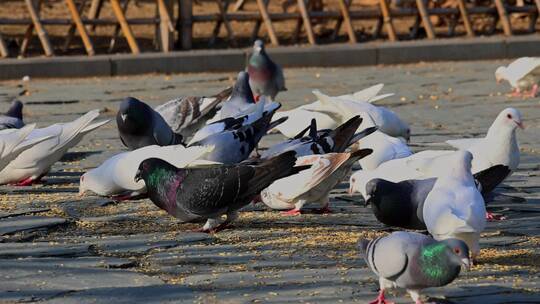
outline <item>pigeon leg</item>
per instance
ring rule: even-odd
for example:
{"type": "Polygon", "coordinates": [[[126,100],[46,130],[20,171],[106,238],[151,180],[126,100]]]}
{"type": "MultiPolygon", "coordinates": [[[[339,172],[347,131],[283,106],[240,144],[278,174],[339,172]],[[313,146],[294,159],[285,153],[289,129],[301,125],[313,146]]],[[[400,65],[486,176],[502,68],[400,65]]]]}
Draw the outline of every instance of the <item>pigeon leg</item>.
{"type": "Polygon", "coordinates": [[[209,233],[213,233],[215,232],[214,229],[220,226],[222,222],[220,218],[208,218],[207,221],[203,227],[196,229],[193,230],[193,232],[200,232],[209,233]]]}
{"type": "Polygon", "coordinates": [[[407,290],[407,291],[410,295],[413,300],[414,302],[415,300],[415,304],[423,304],[420,297],[419,291],[415,290],[407,290]]]}
{"type": "Polygon", "coordinates": [[[498,215],[493,213],[489,211],[486,211],[486,219],[489,221],[499,221],[504,220],[507,218],[503,215],[498,215]]]}
{"type": "Polygon", "coordinates": [[[384,289],[381,289],[377,298],[373,301],[369,302],[369,304],[393,304],[395,303],[386,300],[384,294],[384,289]]]}
{"type": "Polygon", "coordinates": [[[282,211],[281,214],[281,215],[286,216],[297,216],[302,214],[301,210],[296,208],[286,211],[282,211]]]}
{"type": "Polygon", "coordinates": [[[530,92],[527,96],[527,97],[534,98],[535,98],[538,92],[538,84],[534,84],[530,92]]]}
{"type": "Polygon", "coordinates": [[[510,95],[512,97],[520,97],[522,96],[521,92],[519,88],[515,88],[510,95]]]}
{"type": "Polygon", "coordinates": [[[259,102],[260,98],[260,95],[254,94],[254,99],[256,103],[259,102]]]}
{"type": "Polygon", "coordinates": [[[31,186],[33,184],[34,180],[33,181],[32,177],[29,177],[15,184],[15,186],[31,186]]]}
{"type": "Polygon", "coordinates": [[[332,213],[331,209],[329,207],[329,199],[327,198],[324,200],[326,201],[323,206],[323,207],[320,208],[315,210],[316,213],[319,214],[327,214],[332,213]]]}

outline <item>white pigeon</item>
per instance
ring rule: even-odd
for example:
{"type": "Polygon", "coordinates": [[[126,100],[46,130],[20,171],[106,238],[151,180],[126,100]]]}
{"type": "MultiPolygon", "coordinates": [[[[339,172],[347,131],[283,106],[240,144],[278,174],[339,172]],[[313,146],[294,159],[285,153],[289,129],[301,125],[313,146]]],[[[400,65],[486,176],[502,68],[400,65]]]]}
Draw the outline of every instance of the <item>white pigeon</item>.
{"type": "Polygon", "coordinates": [[[30,124],[25,126],[20,129],[6,129],[0,131],[0,171],[4,168],[21,153],[31,148],[37,144],[52,137],[47,136],[30,139],[27,139],[27,137],[35,127],[35,124],[30,124]]]}
{"type": "Polygon", "coordinates": [[[297,166],[308,165],[313,165],[309,168],[291,176],[274,181],[270,186],[261,192],[261,198],[264,203],[271,208],[280,210],[289,209],[285,214],[290,215],[297,215],[301,213],[301,208],[307,203],[317,203],[322,207],[319,212],[329,212],[329,194],[332,189],[348,175],[354,162],[372,152],[369,148],[351,153],[331,153],[320,155],[311,155],[298,158],[296,164],[297,166]]]}
{"type": "MultiPolygon", "coordinates": [[[[359,162],[363,170],[373,170],[383,163],[390,160],[395,159],[404,158],[412,155],[412,152],[406,143],[400,138],[390,136],[378,130],[360,140],[351,146],[351,150],[364,149],[369,148],[373,150],[373,153],[359,160],[359,162]]],[[[359,113],[363,120],[360,128],[364,129],[375,126],[375,123],[369,114],[365,112],[359,113]]]]}
{"type": "Polygon", "coordinates": [[[127,152],[119,153],[108,159],[96,168],[90,170],[83,174],[80,179],[79,194],[83,195],[90,192],[103,196],[122,195],[127,194],[126,198],[135,196],[146,192],[146,187],[143,180],[135,181],[137,170],[141,162],[149,158],[158,158],[166,161],[181,169],[189,165],[213,164],[213,162],[198,160],[212,150],[214,146],[196,146],[187,148],[181,145],[163,146],[151,145],[127,152]]]}
{"type": "Polygon", "coordinates": [[[425,222],[429,233],[437,240],[443,240],[452,238],[456,238],[463,241],[467,244],[471,251],[473,259],[477,256],[480,250],[479,243],[480,233],[485,229],[486,223],[485,213],[486,215],[485,203],[481,194],[478,190],[471,172],[471,163],[473,156],[470,152],[461,150],[452,154],[452,157],[448,161],[445,172],[439,176],[431,191],[428,195],[424,203],[423,212],[423,218],[425,222]]]}
{"type": "Polygon", "coordinates": [[[108,122],[108,120],[92,124],[92,121],[99,116],[99,110],[93,110],[72,122],[55,124],[45,128],[32,130],[27,139],[31,140],[45,137],[49,137],[49,139],[42,141],[31,148],[21,153],[2,170],[0,172],[0,184],[15,183],[19,185],[29,185],[38,180],[48,172],[53,164],[62,158],[68,149],[76,145],[82,138],[86,134],[100,126],[108,122]]]}
{"type": "MultiPolygon", "coordinates": [[[[312,119],[316,119],[317,125],[320,129],[333,129],[347,121],[349,119],[343,119],[342,116],[336,114],[336,109],[328,109],[327,105],[319,100],[287,111],[277,112],[274,116],[274,121],[285,116],[290,117],[287,121],[273,129],[278,131],[290,139],[303,130],[306,126],[310,125],[312,119]]],[[[376,95],[382,90],[384,84],[378,84],[362,90],[355,93],[333,97],[331,98],[343,98],[355,101],[361,103],[367,102],[369,103],[377,101],[393,95],[393,94],[376,95]]],[[[354,116],[357,114],[353,114],[349,118],[354,116]]]]}
{"type": "Polygon", "coordinates": [[[333,97],[326,95],[316,89],[313,92],[318,98],[321,103],[320,111],[330,114],[337,121],[345,121],[362,112],[368,113],[382,132],[394,137],[402,137],[409,141],[410,137],[410,128],[396,113],[384,107],[376,106],[369,102],[363,102],[342,97],[333,97]]]}
{"type": "Polygon", "coordinates": [[[523,94],[523,96],[535,97],[538,91],[538,86],[540,83],[540,57],[523,57],[514,61],[507,66],[501,66],[496,69],[495,76],[497,83],[500,83],[503,79],[509,82],[513,89],[515,97],[523,94]],[[530,92],[526,95],[524,94],[530,92]]]}

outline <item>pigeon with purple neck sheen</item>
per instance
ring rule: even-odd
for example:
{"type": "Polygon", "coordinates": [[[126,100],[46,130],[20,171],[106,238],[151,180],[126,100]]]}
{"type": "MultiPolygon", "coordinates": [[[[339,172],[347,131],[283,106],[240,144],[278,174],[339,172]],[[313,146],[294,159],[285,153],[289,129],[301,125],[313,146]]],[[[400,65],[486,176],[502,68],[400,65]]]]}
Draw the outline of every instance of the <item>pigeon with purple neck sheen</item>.
{"type": "Polygon", "coordinates": [[[378,297],[369,304],[390,304],[385,298],[385,289],[398,288],[405,288],[416,304],[422,304],[421,290],[432,287],[441,287],[451,283],[459,276],[462,266],[470,268],[469,249],[466,243],[457,239],[448,239],[437,241],[430,237],[419,233],[399,231],[373,240],[360,239],[358,247],[360,252],[368,266],[378,277],[380,290],[378,297]]]}
{"type": "Polygon", "coordinates": [[[0,130],[9,129],[19,129],[24,126],[22,110],[23,110],[23,103],[18,100],[14,100],[6,113],[0,116],[0,130]]]}
{"type": "Polygon", "coordinates": [[[253,52],[248,62],[247,70],[249,74],[251,87],[256,100],[258,100],[260,96],[266,96],[274,100],[277,94],[281,91],[286,91],[284,74],[281,67],[272,61],[266,52],[264,44],[261,40],[255,40],[253,48],[253,52]]]}
{"type": "Polygon", "coordinates": [[[136,179],[144,180],[149,198],[160,208],[164,210],[169,214],[185,222],[203,219],[208,220],[201,230],[205,232],[217,231],[225,227],[238,217],[238,210],[251,202],[260,192],[274,181],[306,169],[306,167],[295,167],[296,158],[292,151],[267,160],[261,160],[231,165],[211,165],[199,167],[179,169],[163,160],[153,158],[145,160],[140,164],[136,179]],[[220,218],[226,214],[225,222],[220,218]]]}
{"type": "Polygon", "coordinates": [[[116,116],[116,120],[119,132],[120,138],[123,144],[130,149],[134,150],[145,146],[154,145],[164,146],[182,144],[183,137],[179,134],[174,133],[171,128],[166,122],[161,115],[144,102],[132,97],[128,97],[121,103],[116,116]]]}

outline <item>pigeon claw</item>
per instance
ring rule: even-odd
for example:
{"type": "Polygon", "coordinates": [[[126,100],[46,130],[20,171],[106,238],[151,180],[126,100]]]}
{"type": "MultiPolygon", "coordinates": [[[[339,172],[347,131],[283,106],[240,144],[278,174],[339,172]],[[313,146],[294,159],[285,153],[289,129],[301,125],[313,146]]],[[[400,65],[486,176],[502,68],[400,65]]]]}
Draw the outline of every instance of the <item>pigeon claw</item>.
{"type": "Polygon", "coordinates": [[[487,211],[486,214],[486,219],[489,221],[498,221],[505,220],[506,218],[505,216],[492,213],[492,212],[487,211]]]}
{"type": "Polygon", "coordinates": [[[15,184],[15,186],[31,186],[34,182],[34,180],[30,177],[27,178],[15,184]]]}
{"type": "Polygon", "coordinates": [[[292,209],[287,211],[283,211],[282,210],[281,215],[286,216],[298,216],[302,214],[301,210],[297,209],[292,209]]]}
{"type": "Polygon", "coordinates": [[[382,289],[379,293],[378,297],[374,300],[368,303],[371,304],[394,304],[394,302],[391,302],[386,300],[384,295],[384,291],[382,289]]]}

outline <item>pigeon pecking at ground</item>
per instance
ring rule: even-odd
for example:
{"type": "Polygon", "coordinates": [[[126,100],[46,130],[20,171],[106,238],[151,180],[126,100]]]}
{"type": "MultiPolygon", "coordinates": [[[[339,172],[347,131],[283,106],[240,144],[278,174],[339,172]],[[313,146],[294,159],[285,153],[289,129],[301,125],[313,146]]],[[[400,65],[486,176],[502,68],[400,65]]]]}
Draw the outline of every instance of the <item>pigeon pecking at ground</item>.
{"type": "Polygon", "coordinates": [[[501,66],[496,69],[495,76],[497,83],[499,83],[505,80],[509,82],[512,87],[513,92],[512,95],[518,97],[522,96],[534,98],[537,95],[540,83],[540,58],[536,57],[523,57],[515,60],[507,66],[501,66]]]}

